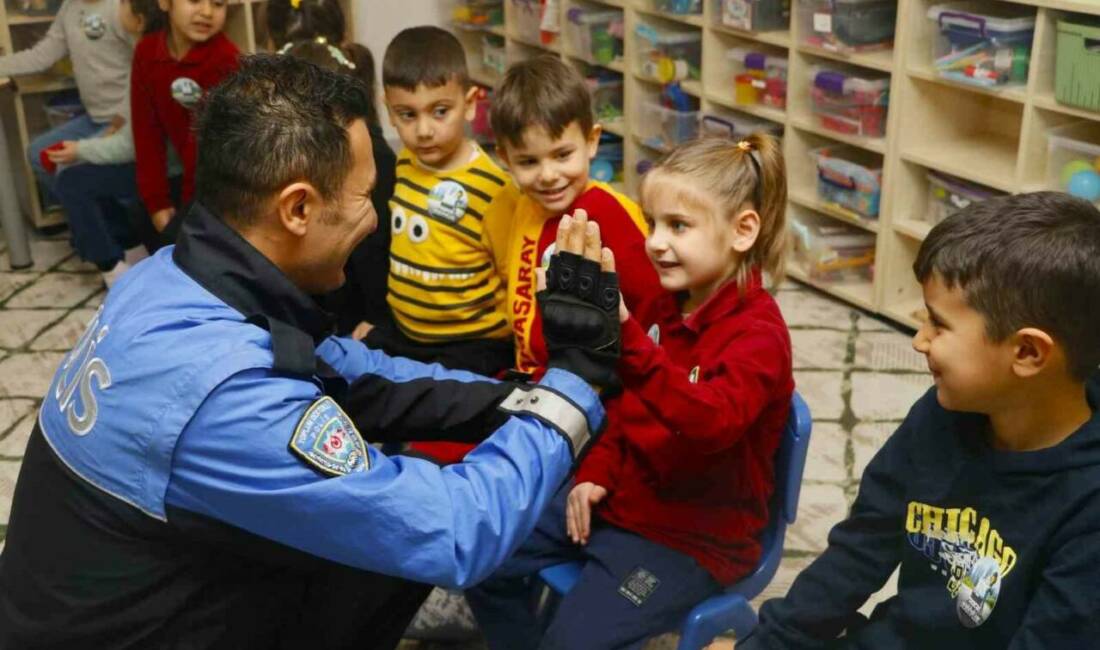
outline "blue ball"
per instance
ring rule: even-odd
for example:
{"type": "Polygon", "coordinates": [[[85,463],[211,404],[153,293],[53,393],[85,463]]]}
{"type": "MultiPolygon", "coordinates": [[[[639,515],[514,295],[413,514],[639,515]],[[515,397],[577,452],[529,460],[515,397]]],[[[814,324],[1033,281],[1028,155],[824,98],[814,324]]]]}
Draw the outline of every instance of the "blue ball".
{"type": "Polygon", "coordinates": [[[1068,194],[1093,202],[1100,200],[1100,174],[1091,170],[1084,170],[1076,173],[1071,177],[1067,187],[1068,194]]]}
{"type": "Polygon", "coordinates": [[[614,168],[610,161],[597,158],[591,161],[589,173],[591,178],[598,181],[607,182],[611,182],[614,177],[614,168]]]}

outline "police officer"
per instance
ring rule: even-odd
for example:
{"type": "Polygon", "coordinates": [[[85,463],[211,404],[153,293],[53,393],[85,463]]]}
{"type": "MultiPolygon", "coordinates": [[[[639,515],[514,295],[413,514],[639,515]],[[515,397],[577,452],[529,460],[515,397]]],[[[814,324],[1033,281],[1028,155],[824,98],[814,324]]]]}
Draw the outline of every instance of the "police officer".
{"type": "Polygon", "coordinates": [[[57,371],[42,404],[18,480],[0,570],[0,647],[149,648],[394,647],[412,612],[400,612],[410,581],[462,588],[486,577],[524,539],[605,417],[593,385],[612,383],[618,333],[616,278],[575,265],[556,274],[563,288],[543,301],[552,368],[538,385],[510,384],[385,356],[349,339],[330,338],[331,322],[308,296],[338,287],[350,250],[376,226],[370,195],[375,175],[367,126],[367,94],[351,77],[326,72],[294,58],[256,56],[207,98],[199,121],[196,201],[177,242],[123,276],[57,371]],[[442,468],[418,459],[383,456],[364,440],[427,439],[484,440],[462,464],[442,468]]]}

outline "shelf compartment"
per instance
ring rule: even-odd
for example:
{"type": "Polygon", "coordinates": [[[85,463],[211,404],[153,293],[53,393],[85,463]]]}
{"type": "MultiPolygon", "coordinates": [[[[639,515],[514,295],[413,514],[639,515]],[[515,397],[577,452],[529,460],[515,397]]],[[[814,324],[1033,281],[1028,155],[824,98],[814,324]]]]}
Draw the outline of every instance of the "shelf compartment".
{"type": "Polygon", "coordinates": [[[796,205],[818,212],[829,217],[871,232],[879,232],[879,225],[877,220],[863,219],[845,210],[838,210],[833,206],[820,200],[815,193],[808,193],[801,187],[797,189],[791,188],[788,195],[789,200],[796,205]]]}
{"type": "Polygon", "coordinates": [[[745,105],[737,104],[734,100],[732,92],[725,93],[717,92],[707,92],[705,98],[710,102],[719,106],[739,111],[777,123],[785,123],[787,120],[786,112],[778,109],[763,105],[745,105]]]}
{"type": "Polygon", "coordinates": [[[992,96],[1019,103],[1024,103],[1027,98],[1026,87],[1017,85],[1004,87],[983,87],[961,83],[941,76],[931,67],[924,65],[910,64],[906,71],[910,76],[934,83],[938,83],[970,92],[992,96]]]}
{"type": "Polygon", "coordinates": [[[874,291],[873,284],[869,282],[829,283],[819,281],[812,279],[795,263],[788,263],[786,271],[789,277],[868,311],[874,311],[874,291]]]}
{"type": "Polygon", "coordinates": [[[703,27],[705,23],[702,14],[680,13],[665,11],[655,8],[654,0],[643,0],[641,6],[636,7],[637,11],[642,14],[657,17],[666,20],[676,22],[695,27],[703,27]]]}
{"type": "Polygon", "coordinates": [[[847,53],[831,51],[823,48],[805,44],[798,44],[797,50],[804,53],[820,57],[853,64],[862,67],[888,72],[892,71],[894,54],[893,49],[888,49],[865,52],[847,53]]]}

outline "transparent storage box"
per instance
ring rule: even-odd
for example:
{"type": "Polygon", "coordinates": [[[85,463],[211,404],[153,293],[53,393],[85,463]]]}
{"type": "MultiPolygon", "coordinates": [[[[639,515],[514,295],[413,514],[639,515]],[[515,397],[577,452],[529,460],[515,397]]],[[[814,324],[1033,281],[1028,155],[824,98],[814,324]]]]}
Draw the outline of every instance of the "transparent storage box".
{"type": "Polygon", "coordinates": [[[927,15],[936,25],[936,36],[933,40],[933,64],[940,76],[959,82],[985,87],[1026,83],[1035,21],[1035,9],[1012,4],[967,1],[937,5],[930,8],[927,15]]]}
{"type": "Polygon", "coordinates": [[[1051,129],[1048,133],[1048,183],[1051,187],[1089,201],[1100,206],[1100,122],[1085,121],[1051,129]]]}
{"type": "Polygon", "coordinates": [[[701,15],[703,11],[703,0],[648,0],[652,9],[662,12],[683,15],[701,15]]]}
{"type": "Polygon", "coordinates": [[[858,75],[841,69],[824,66],[814,66],[811,70],[812,87],[811,98],[814,113],[818,116],[824,128],[844,134],[871,137],[881,137],[885,134],[890,79],[889,75],[867,72],[858,75]]]}
{"type": "Polygon", "coordinates": [[[614,74],[586,77],[592,100],[593,113],[597,121],[606,122],[620,120],[623,116],[624,83],[621,76],[614,74]]]}
{"type": "Polygon", "coordinates": [[[637,72],[645,78],[662,83],[668,83],[689,79],[698,80],[700,76],[701,47],[702,39],[701,31],[697,29],[678,29],[654,26],[646,23],[641,23],[636,26],[637,44],[637,72]]]}
{"type": "Polygon", "coordinates": [[[823,218],[793,218],[790,223],[793,245],[792,250],[795,264],[802,268],[807,276],[815,281],[832,282],[872,281],[875,256],[875,234],[849,225],[823,218]]]}
{"type": "Polygon", "coordinates": [[[482,37],[481,50],[481,64],[484,70],[496,75],[503,75],[507,66],[506,51],[506,47],[504,39],[493,35],[486,35],[482,37]]]}
{"type": "Polygon", "coordinates": [[[700,137],[723,137],[733,139],[741,139],[753,133],[761,132],[777,137],[781,137],[783,132],[783,126],[765,119],[752,116],[723,111],[715,111],[702,115],[700,122],[700,137]]]}
{"type": "Polygon", "coordinates": [[[754,105],[761,104],[783,110],[786,106],[788,62],[786,58],[746,48],[733,48],[727,51],[727,58],[733,63],[734,73],[734,99],[737,104],[746,105],[754,105]]]}
{"type": "Polygon", "coordinates": [[[607,65],[623,56],[623,12],[618,10],[598,11],[576,6],[568,9],[565,26],[566,38],[574,54],[590,63],[607,65]]]}
{"type": "Polygon", "coordinates": [[[897,0],[799,0],[803,39],[806,44],[833,51],[852,52],[886,48],[892,44],[896,22],[897,0]]]}
{"type": "Polygon", "coordinates": [[[1005,195],[1003,192],[949,175],[930,170],[926,173],[928,184],[928,206],[926,211],[922,216],[923,220],[932,225],[936,225],[952,214],[975,203],[981,202],[993,197],[1005,195]]]}
{"type": "Polygon", "coordinates": [[[590,165],[590,177],[594,180],[610,183],[622,182],[623,164],[623,143],[622,138],[614,134],[602,133],[597,152],[590,165]]]}
{"type": "Polygon", "coordinates": [[[835,145],[812,150],[810,154],[817,168],[817,191],[819,199],[833,208],[857,218],[877,219],[879,211],[882,177],[882,157],[857,147],[845,145],[835,145]]]}
{"type": "Polygon", "coordinates": [[[761,31],[780,30],[789,28],[790,8],[790,0],[718,0],[720,4],[720,21],[722,25],[748,31],[761,31]]]}
{"type": "Polygon", "coordinates": [[[539,0],[510,0],[511,4],[509,9],[515,36],[530,43],[539,43],[542,18],[542,6],[539,0]]]}
{"type": "Polygon", "coordinates": [[[700,111],[696,109],[686,110],[666,107],[655,101],[644,101],[641,105],[639,131],[644,143],[649,147],[663,151],[671,149],[683,142],[696,138],[699,132],[700,111]]]}

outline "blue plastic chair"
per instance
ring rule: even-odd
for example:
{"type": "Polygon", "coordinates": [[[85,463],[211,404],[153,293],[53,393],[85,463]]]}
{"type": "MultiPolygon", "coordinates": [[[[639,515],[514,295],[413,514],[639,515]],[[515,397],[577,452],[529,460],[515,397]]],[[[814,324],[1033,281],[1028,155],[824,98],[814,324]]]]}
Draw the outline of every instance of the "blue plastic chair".
{"type": "MultiPolygon", "coordinates": [[[[732,629],[738,639],[743,639],[757,626],[758,618],[749,601],[761,593],[774,577],[781,559],[787,526],[795,521],[812,425],[811,412],[797,391],[792,397],[790,414],[778,449],[775,467],[776,488],[770,503],[771,518],[759,538],[763,552],[755,571],[720,594],[707,599],[691,610],[681,628],[678,650],[701,650],[722,632],[732,629]]],[[[548,567],[539,572],[540,579],[559,595],[567,594],[576,583],[583,567],[583,562],[569,562],[548,567]]]]}

